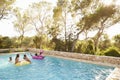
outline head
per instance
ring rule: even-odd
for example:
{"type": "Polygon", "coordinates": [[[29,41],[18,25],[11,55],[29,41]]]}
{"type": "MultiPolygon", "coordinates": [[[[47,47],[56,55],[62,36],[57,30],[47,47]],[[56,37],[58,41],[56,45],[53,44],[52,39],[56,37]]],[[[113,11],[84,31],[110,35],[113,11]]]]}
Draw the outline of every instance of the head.
{"type": "Polygon", "coordinates": [[[24,58],[26,58],[27,57],[25,53],[24,58]]]}
{"type": "Polygon", "coordinates": [[[17,54],[16,57],[19,57],[19,54],[17,54]]]}
{"type": "Polygon", "coordinates": [[[26,57],[26,54],[23,56],[26,57]]]}
{"type": "Polygon", "coordinates": [[[37,56],[37,53],[35,53],[35,56],[37,56]]]}
{"type": "Polygon", "coordinates": [[[9,57],[9,60],[12,61],[12,57],[9,57]]]}

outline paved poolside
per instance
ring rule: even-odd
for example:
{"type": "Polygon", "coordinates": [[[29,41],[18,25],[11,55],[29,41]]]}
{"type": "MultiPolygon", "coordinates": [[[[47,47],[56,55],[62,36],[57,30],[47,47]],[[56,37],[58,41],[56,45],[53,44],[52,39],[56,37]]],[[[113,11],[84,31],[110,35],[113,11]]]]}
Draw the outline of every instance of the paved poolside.
{"type": "Polygon", "coordinates": [[[107,78],[106,80],[120,80],[120,68],[118,68],[116,67],[113,71],[107,78]]]}

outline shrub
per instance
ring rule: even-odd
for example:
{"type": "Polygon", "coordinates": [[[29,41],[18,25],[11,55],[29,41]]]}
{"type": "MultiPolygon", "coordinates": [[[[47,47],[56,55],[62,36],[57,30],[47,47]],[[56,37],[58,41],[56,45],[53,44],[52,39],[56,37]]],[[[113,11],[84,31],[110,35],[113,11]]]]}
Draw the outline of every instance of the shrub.
{"type": "Polygon", "coordinates": [[[107,56],[109,56],[120,57],[120,54],[117,48],[113,47],[108,48],[106,51],[105,50],[103,54],[107,56]]]}
{"type": "Polygon", "coordinates": [[[87,54],[95,54],[93,47],[93,46],[94,45],[90,44],[88,45],[87,46],[87,47],[84,53],[87,54]]]}

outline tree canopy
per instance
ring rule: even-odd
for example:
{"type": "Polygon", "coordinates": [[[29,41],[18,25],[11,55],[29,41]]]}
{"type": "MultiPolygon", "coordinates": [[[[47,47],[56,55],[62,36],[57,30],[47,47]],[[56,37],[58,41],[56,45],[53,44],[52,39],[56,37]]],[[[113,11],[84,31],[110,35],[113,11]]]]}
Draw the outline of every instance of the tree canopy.
{"type": "Polygon", "coordinates": [[[16,1],[14,0],[0,0],[0,20],[3,19],[7,19],[5,18],[9,15],[7,14],[12,14],[10,12],[12,8],[12,4],[16,1]]]}

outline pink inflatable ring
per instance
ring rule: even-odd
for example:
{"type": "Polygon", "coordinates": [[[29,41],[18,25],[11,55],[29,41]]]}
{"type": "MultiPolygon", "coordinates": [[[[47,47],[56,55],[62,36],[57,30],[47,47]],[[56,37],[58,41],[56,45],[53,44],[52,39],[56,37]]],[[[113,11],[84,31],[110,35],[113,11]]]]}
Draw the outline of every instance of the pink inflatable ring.
{"type": "Polygon", "coordinates": [[[44,59],[44,56],[32,56],[33,59],[37,59],[41,60],[44,59]]]}

